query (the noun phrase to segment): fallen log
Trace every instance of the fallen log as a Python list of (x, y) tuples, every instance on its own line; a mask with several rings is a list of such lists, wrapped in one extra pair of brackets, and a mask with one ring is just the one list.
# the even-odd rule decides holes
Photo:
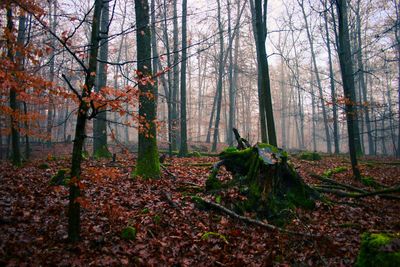
[(313, 173), (309, 175), (310, 176), (324, 182), (330, 183), (335, 185), (340, 186), (353, 191), (361, 193), (367, 193), (368, 191), (362, 189), (346, 184), (341, 183), (329, 178), (324, 177)]
[(361, 198), (374, 196), (378, 195), (380, 197), (387, 199), (395, 199), (400, 200), (400, 196), (394, 195), (390, 195), (386, 194), (389, 193), (400, 192), (400, 187), (385, 189), (372, 192), (360, 193), (351, 193), (341, 190), (324, 188), (318, 187), (314, 187), (314, 189), (320, 192), (325, 193), (329, 193), (334, 194), (341, 197), (357, 198)]

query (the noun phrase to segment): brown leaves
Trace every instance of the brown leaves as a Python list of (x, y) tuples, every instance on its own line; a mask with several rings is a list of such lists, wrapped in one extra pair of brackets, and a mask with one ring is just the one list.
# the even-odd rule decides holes
[[(304, 264), (318, 266), (326, 264), (330, 266), (352, 265), (358, 252), (359, 234), (370, 229), (385, 230), (399, 230), (397, 223), (400, 219), (398, 212), (399, 204), (393, 201), (372, 198), (350, 204), (328, 205), (318, 201), (316, 210), (296, 210), (296, 218), (287, 225), (287, 229), (320, 235), (320, 238), (311, 239), (267, 231), (256, 226), (248, 225), (211, 210), (198, 210), (191, 201), (191, 195), (196, 194), (211, 199), (209, 195), (195, 189), (194, 185), (202, 186), (209, 175), (209, 168), (201, 164), (215, 162), (217, 158), (166, 158), (166, 168), (178, 178), (174, 181), (166, 174), (159, 180), (132, 180), (130, 176), (135, 159), (125, 156), (118, 159), (117, 166), (108, 166), (107, 161), (85, 161), (81, 179), (73, 181), (82, 189), (82, 196), (76, 200), (84, 207), (82, 214), (82, 241), (73, 247), (65, 242), (67, 217), (66, 213), (68, 189), (62, 186), (50, 187), (47, 182), (58, 170), (69, 166), (69, 160), (46, 160), (50, 167), (45, 170), (37, 168), (44, 161), (35, 161), (17, 169), (6, 163), (0, 165), (1, 180), (0, 193), (0, 263), (7, 265), (112, 265), (121, 266), (144, 265), (157, 265), (208, 266), (213, 265), (270, 266), (274, 265), (285, 266)], [(349, 164), (337, 158), (325, 158), (316, 165), (303, 161), (295, 163), (309, 183), (317, 183), (304, 173), (312, 168), (315, 173), (322, 173), (328, 169)], [(379, 165), (371, 167), (361, 164), (360, 168), (372, 175), (381, 174), (384, 178), (380, 182), (395, 183), (400, 167)], [(121, 230), (129, 225), (137, 228), (137, 240), (127, 241), (120, 238)], [(241, 198), (237, 191), (231, 190), (221, 194), (222, 203)], [(342, 182), (351, 182), (350, 172), (337, 174), (333, 177)], [(166, 191), (179, 208), (174, 207), (163, 197)], [(221, 169), (221, 179), (226, 181), (232, 178)], [(202, 238), (206, 232), (210, 238)]]

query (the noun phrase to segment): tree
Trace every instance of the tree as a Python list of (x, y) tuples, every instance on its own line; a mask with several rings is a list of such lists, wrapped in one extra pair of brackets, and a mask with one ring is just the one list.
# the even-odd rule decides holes
[[(396, 14), (396, 19), (395, 36), (396, 48), (397, 58), (398, 78), (397, 76), (398, 81), (397, 85), (398, 93), (398, 121), (400, 125), (400, 28), (399, 24), (400, 18), (400, 2), (394, 1)], [(399, 159), (400, 157), (400, 127), (399, 125), (398, 130), (397, 151), (396, 155)]]
[(370, 121), (369, 106), (367, 105), (368, 101), (367, 94), (367, 84), (365, 81), (365, 71), (363, 59), (363, 45), (361, 35), (361, 11), (360, 12), (361, 1), (357, 0), (356, 14), (356, 28), (357, 50), (357, 59), (358, 71), (357, 69), (358, 77), (358, 81), (361, 92), (362, 100), (365, 103), (362, 105), (365, 117), (365, 123), (367, 128), (368, 146), (369, 155), (374, 155), (375, 153), (373, 142), (371, 123)]
[(97, 59), (99, 47), (100, 18), (103, 5), (103, 0), (95, 0), (90, 42), (89, 64), (85, 72), (85, 80), (80, 99), (77, 117), (71, 164), (71, 178), (69, 190), (68, 229), (68, 237), (71, 242), (77, 242), (80, 238), (80, 186), (81, 188), (80, 179), (81, 171), (82, 153), (83, 145), (86, 137), (85, 133), (88, 117), (88, 112), (91, 106), (83, 99), (90, 97), (92, 88), (94, 87), (97, 67)]
[(218, 139), (219, 133), (219, 126), (221, 110), (222, 97), (223, 85), (224, 60), (224, 40), (222, 23), (221, 12), (221, 5), (220, 0), (217, 0), (218, 12), (218, 22), (219, 40), (218, 73), (217, 83), (216, 102), (216, 111), (215, 124), (213, 138), (212, 151), (215, 152), (217, 148)]
[(173, 0), (173, 81), (172, 92), (169, 93), (172, 94), (172, 100), (171, 102), (173, 106), (172, 111), (172, 139), (171, 143), (172, 147), (172, 150), (176, 150), (178, 141), (178, 130), (177, 132), (178, 126), (178, 105), (179, 83), (179, 50), (178, 52), (179, 47), (178, 24), (177, 0)]
[[(98, 64), (98, 70), (97, 70), (95, 91), (98, 92), (107, 85), (107, 66), (105, 62), (108, 60), (108, 44), (109, 10), (109, 1), (104, 1), (101, 14), (100, 31), (100, 40), (99, 57), (100, 61)], [(95, 158), (110, 158), (111, 154), (107, 147), (107, 112), (103, 109), (96, 117), (93, 122), (93, 154)]]
[[(254, 0), (253, 17), (255, 19), (254, 32), (256, 43), (258, 70), (259, 102), (260, 116), (261, 124), (260, 122), (262, 137), (262, 142), (277, 146), (274, 117), (273, 113), (271, 89), (270, 83), (268, 62), (265, 45), (266, 37), (267, 36), (266, 27), (267, 22), (266, 19), (267, 5), (268, 1), (264, 0), (264, 2), (262, 6), (262, 0)], [(253, 0), (249, 1), (253, 4)], [(264, 13), (263, 10), (263, 6), (264, 5)]]
[[(10, 107), (13, 113), (11, 115), (11, 132), (12, 154), (12, 161), (13, 165), (18, 166), (21, 164), (21, 159), (19, 133), (18, 126), (19, 122), (16, 118), (16, 114), (18, 113), (17, 92), (17, 88), (11, 85), (10, 90), (10, 97), (9, 104), (10, 102)], [(7, 30), (8, 34), (12, 34), (14, 29), (12, 7), (7, 5), (7, 11), (6, 15), (7, 19)], [(15, 58), (14, 53), (14, 45), (12, 40), (9, 37), (7, 40), (7, 56), (10, 62), (14, 62)], [(21, 40), (23, 40), (23, 35), (20, 36), (21, 31), (19, 31), (17, 43), (21, 44)], [(16, 64), (18, 69), (18, 65), (22, 63), (18, 58)], [(24, 17), (22, 16), (19, 22), (24, 22)], [(24, 28), (24, 23), (19, 26)]]
[(137, 163), (135, 171), (135, 175), (145, 178), (157, 178), (160, 174), (159, 155), (158, 157), (156, 122), (156, 113), (157, 93), (156, 88), (153, 84), (152, 66), (151, 57), (151, 39), (149, 23), (149, 5), (147, 0), (135, 0), (135, 11), (137, 30), (136, 34), (137, 58), (137, 75), (139, 91), (139, 131), (138, 135), (139, 139), (139, 143)]
[(187, 140), (187, 133), (186, 98), (186, 77), (187, 55), (187, 0), (183, 0), (182, 3), (182, 50), (181, 73), (181, 85), (180, 92), (181, 97), (180, 101), (181, 105), (180, 109), (181, 113), (180, 120), (181, 129), (180, 134), (181, 138), (180, 139), (180, 147), (179, 156), (183, 156), (187, 155), (188, 151)]
[(361, 177), (358, 167), (357, 159), (356, 142), (360, 142), (358, 138), (355, 134), (355, 111), (354, 107), (355, 103), (355, 89), (353, 71), (353, 63), (350, 48), (349, 29), (348, 24), (347, 5), (346, 0), (336, 0), (336, 4), (338, 15), (338, 31), (339, 29), (338, 38), (338, 50), (344, 93), (346, 99), (345, 104), (345, 109), (347, 125), (349, 150), (353, 174), (356, 179), (360, 179)]
[[(49, 140), (48, 138), (47, 146), (50, 147), (52, 143), (52, 139), (53, 117), (53, 112), (54, 106), (50, 92), (48, 96), (49, 98), (48, 108), (47, 123), (47, 133)], [(55, 72), (55, 57), (56, 59), (55, 50), (55, 39), (52, 35), (51, 38), (51, 45), (52, 47), (50, 55), (50, 60), (49, 65), (50, 63), (49, 78), (50, 82), (54, 84)], [(49, 2), (50, 18), (51, 25), (51, 29), (54, 33), (56, 32), (57, 18), (57, 0), (53, 0), (52, 2)]]
[(310, 46), (312, 62), (312, 64), (316, 79), (319, 93), (320, 103), (321, 101), (322, 112), (324, 124), (326, 141), (327, 143), (327, 152), (331, 154), (331, 143), (328, 123), (328, 119), (323, 94), (321, 81), (319, 73), (318, 66), (316, 62), (316, 58), (313, 39), (312, 35), (311, 35), (309, 23), (307, 17), (304, 6), (304, 0), (298, 0), (298, 2), (301, 8), (305, 24), (306, 32), (307, 32), (307, 36)]
[(339, 146), (339, 141), (338, 120), (336, 98), (335, 80), (333, 68), (332, 56), (331, 47), (331, 43), (329, 34), (328, 13), (328, 9), (327, 0), (324, 0), (324, 6), (325, 10), (323, 14), (326, 38), (326, 43), (328, 55), (329, 71), (329, 75), (331, 94), (333, 118), (333, 131), (334, 149), (334, 153), (338, 155), (340, 151)]

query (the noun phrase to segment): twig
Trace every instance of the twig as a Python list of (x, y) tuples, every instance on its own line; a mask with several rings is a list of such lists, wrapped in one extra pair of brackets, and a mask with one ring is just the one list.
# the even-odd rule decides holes
[(179, 211), (180, 208), (177, 203), (175, 203), (172, 199), (171, 194), (165, 191), (163, 191), (163, 194), (169, 204), (176, 209), (178, 209)]
[(366, 193), (369, 192), (362, 189), (346, 184), (341, 183), (336, 181), (319, 175), (312, 173), (310, 176), (324, 182), (330, 183), (335, 185), (340, 186), (353, 191), (361, 193)]
[(385, 194), (387, 193), (400, 192), (400, 187), (391, 188), (372, 192), (360, 193), (350, 193), (345, 191), (333, 189), (321, 188), (314, 187), (314, 189), (320, 192), (327, 193), (331, 193), (341, 197), (357, 198), (361, 198), (373, 196), (378, 195), (383, 198), (390, 199), (395, 199), (400, 200), (400, 196)]
[(172, 173), (162, 164), (160, 164), (161, 168), (172, 178), (175, 180), (177, 179), (176, 175)]
[(229, 215), (230, 216), (248, 223), (254, 224), (268, 229), (271, 230), (278, 231), (289, 234), (305, 236), (310, 237), (318, 237), (315, 235), (305, 233), (301, 233), (283, 229), (267, 223), (254, 219), (243, 216), (240, 215), (231, 210), (230, 210), (225, 207), (214, 202), (209, 201), (199, 197), (195, 198), (200, 200), (207, 205), (213, 208), (221, 211)]

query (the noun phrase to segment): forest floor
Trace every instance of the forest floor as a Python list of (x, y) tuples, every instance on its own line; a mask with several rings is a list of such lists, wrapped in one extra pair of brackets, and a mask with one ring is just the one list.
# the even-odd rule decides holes
[[(206, 194), (203, 189), (212, 164), (217, 161), (217, 157), (181, 158), (166, 158), (162, 179), (156, 180), (131, 179), (131, 173), (136, 162), (128, 156), (113, 163), (106, 161), (85, 160), (83, 167), (84, 198), (81, 202), (84, 207), (82, 211), (81, 240), (78, 244), (67, 243), (67, 219), (68, 189), (62, 186), (50, 186), (49, 181), (57, 171), (69, 167), (69, 158), (49, 158), (30, 161), (20, 168), (15, 168), (5, 162), (0, 162), (0, 265), (13, 266), (185, 266), (353, 266), (359, 250), (361, 234), (366, 231), (400, 231), (400, 201), (383, 199), (377, 196), (359, 199), (339, 198), (332, 195), (326, 195), (337, 203), (331, 204), (318, 202), (314, 210), (295, 210), (295, 216), (285, 227), (289, 230), (316, 236), (292, 235), (270, 230), (240, 221), (215, 210), (199, 210), (191, 200), (191, 196), (196, 194), (207, 199), (216, 201), (216, 196)], [(334, 175), (332, 179), (362, 188), (367, 188), (352, 179), (348, 159), (343, 156), (325, 156), (319, 161), (306, 161), (293, 158), (293, 163), (308, 184), (317, 184), (321, 182), (311, 177), (310, 173), (322, 174), (329, 169), (344, 166), (348, 170)], [(361, 161), (360, 165), (363, 175), (372, 177), (382, 184), (393, 186), (400, 183), (400, 162), (392, 159), (369, 158)], [(129, 224), (137, 229), (136, 240), (121, 239), (121, 231)], [(218, 197), (221, 204), (239, 197), (239, 193), (232, 189)], [(230, 175), (222, 169), (219, 178), (230, 179)]]

